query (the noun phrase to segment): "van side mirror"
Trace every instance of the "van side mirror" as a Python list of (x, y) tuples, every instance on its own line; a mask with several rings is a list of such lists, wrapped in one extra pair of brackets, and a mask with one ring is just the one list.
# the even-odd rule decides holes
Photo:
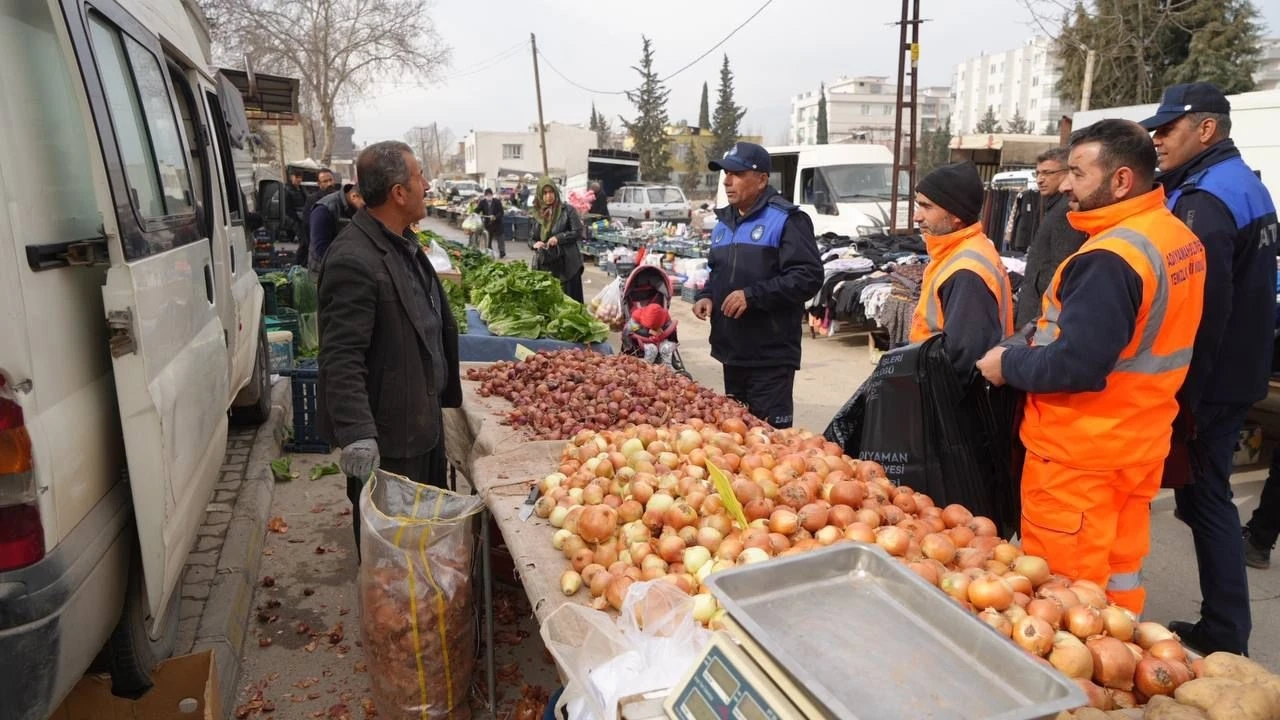
[(820, 214), (829, 215), (839, 215), (838, 210), (834, 202), (832, 202), (828, 192), (824, 190), (815, 190), (813, 193), (813, 200), (816, 211)]
[(251, 211), (246, 214), (245, 221), (246, 230), (251, 233), (264, 226), (262, 215), (255, 211)]

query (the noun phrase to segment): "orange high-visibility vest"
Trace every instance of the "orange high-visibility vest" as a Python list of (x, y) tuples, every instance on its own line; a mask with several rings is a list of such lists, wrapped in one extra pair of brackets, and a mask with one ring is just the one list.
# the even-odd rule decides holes
[(1014, 331), (1012, 292), (1009, 280), (1000, 257), (993, 244), (985, 235), (980, 224), (976, 224), (943, 236), (924, 235), (930, 258), (924, 273), (921, 296), (913, 315), (909, 339), (913, 343), (918, 343), (944, 331), (946, 320), (939, 295), (940, 288), (956, 271), (967, 270), (976, 273), (983, 281), (996, 299), (1005, 337), (1012, 335)]
[[(1021, 436), (1028, 450), (1051, 461), (1082, 469), (1117, 469), (1162, 461), (1169, 453), (1172, 422), (1179, 408), (1175, 397), (1185, 378), (1202, 312), (1206, 263), (1204, 249), (1195, 234), (1166, 209), (1162, 187), (1148, 193), (1104, 208), (1067, 214), (1072, 226), (1090, 236), (1073, 257), (1088, 252), (1111, 252), (1122, 258), (1141, 278), (1143, 293), (1133, 337), (1121, 353), (1101, 392), (1028, 394)], [(1055, 342), (1060, 332), (1057, 322), (1061, 312), (1060, 286), (1062, 270), (1071, 262), (1071, 258), (1060, 265), (1042, 301), (1042, 312), (1032, 344), (1040, 347)]]

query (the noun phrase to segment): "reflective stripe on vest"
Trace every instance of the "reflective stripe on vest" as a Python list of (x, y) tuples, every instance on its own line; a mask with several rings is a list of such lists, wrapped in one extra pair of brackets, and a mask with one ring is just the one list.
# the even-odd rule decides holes
[(952, 266), (961, 260), (967, 259), (975, 261), (986, 270), (999, 288), (998, 311), (1003, 330), (1007, 311), (1012, 305), (1009, 284), (1000, 282), (1002, 268), (998, 268), (983, 254), (974, 250), (962, 250), (951, 257), (938, 273), (936, 277), (941, 278), (935, 287), (928, 288), (924, 318), (930, 333), (937, 334), (943, 331), (940, 318), (941, 313), (940, 300), (938, 294), (940, 287), (950, 276), (949, 272)]
[(1142, 586), (1142, 574), (1140, 569), (1139, 571), (1127, 573), (1114, 573), (1110, 575), (1107, 585), (1107, 590), (1116, 591), (1125, 591), (1136, 590)]
[[(1119, 360), (1115, 366), (1114, 371), (1153, 375), (1181, 369), (1189, 365), (1194, 349), (1190, 347), (1165, 355), (1157, 355), (1153, 349), (1168, 310), (1169, 292), (1169, 281), (1160, 252), (1148, 238), (1132, 229), (1120, 227), (1112, 230), (1101, 239), (1113, 238), (1126, 243), (1138, 250), (1151, 266), (1151, 274), (1156, 284), (1147, 319), (1138, 347), (1132, 357)], [(1060, 301), (1051, 293), (1046, 293), (1046, 306), (1044, 310), (1042, 326), (1038, 326), (1034, 336), (1035, 345), (1047, 345), (1056, 340), (1060, 332), (1058, 324), (1061, 310)]]

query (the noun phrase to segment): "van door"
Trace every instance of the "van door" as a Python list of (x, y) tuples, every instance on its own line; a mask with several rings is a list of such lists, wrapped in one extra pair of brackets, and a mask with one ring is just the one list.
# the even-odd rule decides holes
[(224, 455), (227, 428), (228, 378), (227, 346), (215, 299), (214, 265), (209, 238), (200, 231), (188, 161), (190, 142), (184, 138), (164, 57), (157, 37), (110, 0), (94, 0), (92, 7), (77, 0), (61, 0), (86, 88), (116, 212), (106, 223), (111, 264), (103, 291), (118, 406), (122, 423), (140, 551), (152, 618), (163, 618), (201, 520)]

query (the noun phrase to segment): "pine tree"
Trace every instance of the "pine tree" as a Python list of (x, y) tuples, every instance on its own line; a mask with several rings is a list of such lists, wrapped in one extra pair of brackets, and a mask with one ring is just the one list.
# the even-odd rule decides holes
[(640, 156), (640, 169), (641, 177), (648, 180), (665, 181), (669, 179), (671, 158), (665, 129), (668, 124), (666, 104), (669, 92), (662, 84), (653, 68), (653, 56), (652, 41), (642, 35), (643, 49), (639, 67), (632, 66), (641, 75), (642, 83), (637, 91), (628, 91), (626, 95), (636, 108), (635, 120), (622, 119), (623, 124), (633, 138), (635, 150)]
[(611, 146), (611, 137), (612, 129), (611, 124), (602, 113), (598, 113), (592, 102), (592, 112), (589, 129), (596, 132), (597, 148), (606, 149)]
[(986, 112), (976, 127), (976, 132), (980, 134), (987, 134), (1002, 133), (1001, 125), (994, 113), (993, 106), (989, 105)]
[(687, 197), (698, 188), (700, 179), (705, 170), (705, 161), (701, 153), (699, 144), (690, 140), (685, 146), (685, 164), (684, 170), (679, 184)]
[(737, 142), (740, 136), (739, 125), (747, 110), (734, 102), (734, 78), (726, 53), (721, 69), (717, 103), (714, 113), (712, 125), (714, 140), (710, 148), (710, 157), (720, 158)]
[(703, 130), (708, 130), (711, 126), (709, 103), (709, 94), (708, 85), (705, 81), (702, 87), (699, 116), (698, 127)]
[(1008, 132), (1015, 134), (1023, 134), (1031, 132), (1032, 126), (1021, 114), (1019, 109), (1016, 105), (1014, 115), (1009, 122)]
[(821, 84), (818, 106), (816, 137), (816, 143), (821, 145), (828, 144), (828, 124), (827, 103), (825, 95), (825, 84)]
[(934, 169), (949, 162), (951, 134), (949, 119), (937, 128), (933, 130), (927, 130), (922, 133), (918, 157), (916, 177), (921, 178)]
[(589, 124), (589, 129), (598, 132), (599, 128), (599, 116), (595, 107), (594, 103), (592, 103)]
[(1261, 56), (1259, 13), (1251, 0), (1100, 0), (1087, 6), (1081, 2), (1062, 21), (1062, 32), (1055, 42), (1055, 52), (1063, 65), (1057, 91), (1061, 98), (1074, 104), (1080, 100), (1088, 48), (1097, 54), (1090, 103), (1095, 109), (1157, 102), (1166, 86), (1182, 82), (1203, 81), (1216, 84), (1228, 94), (1253, 90), (1253, 76)]

